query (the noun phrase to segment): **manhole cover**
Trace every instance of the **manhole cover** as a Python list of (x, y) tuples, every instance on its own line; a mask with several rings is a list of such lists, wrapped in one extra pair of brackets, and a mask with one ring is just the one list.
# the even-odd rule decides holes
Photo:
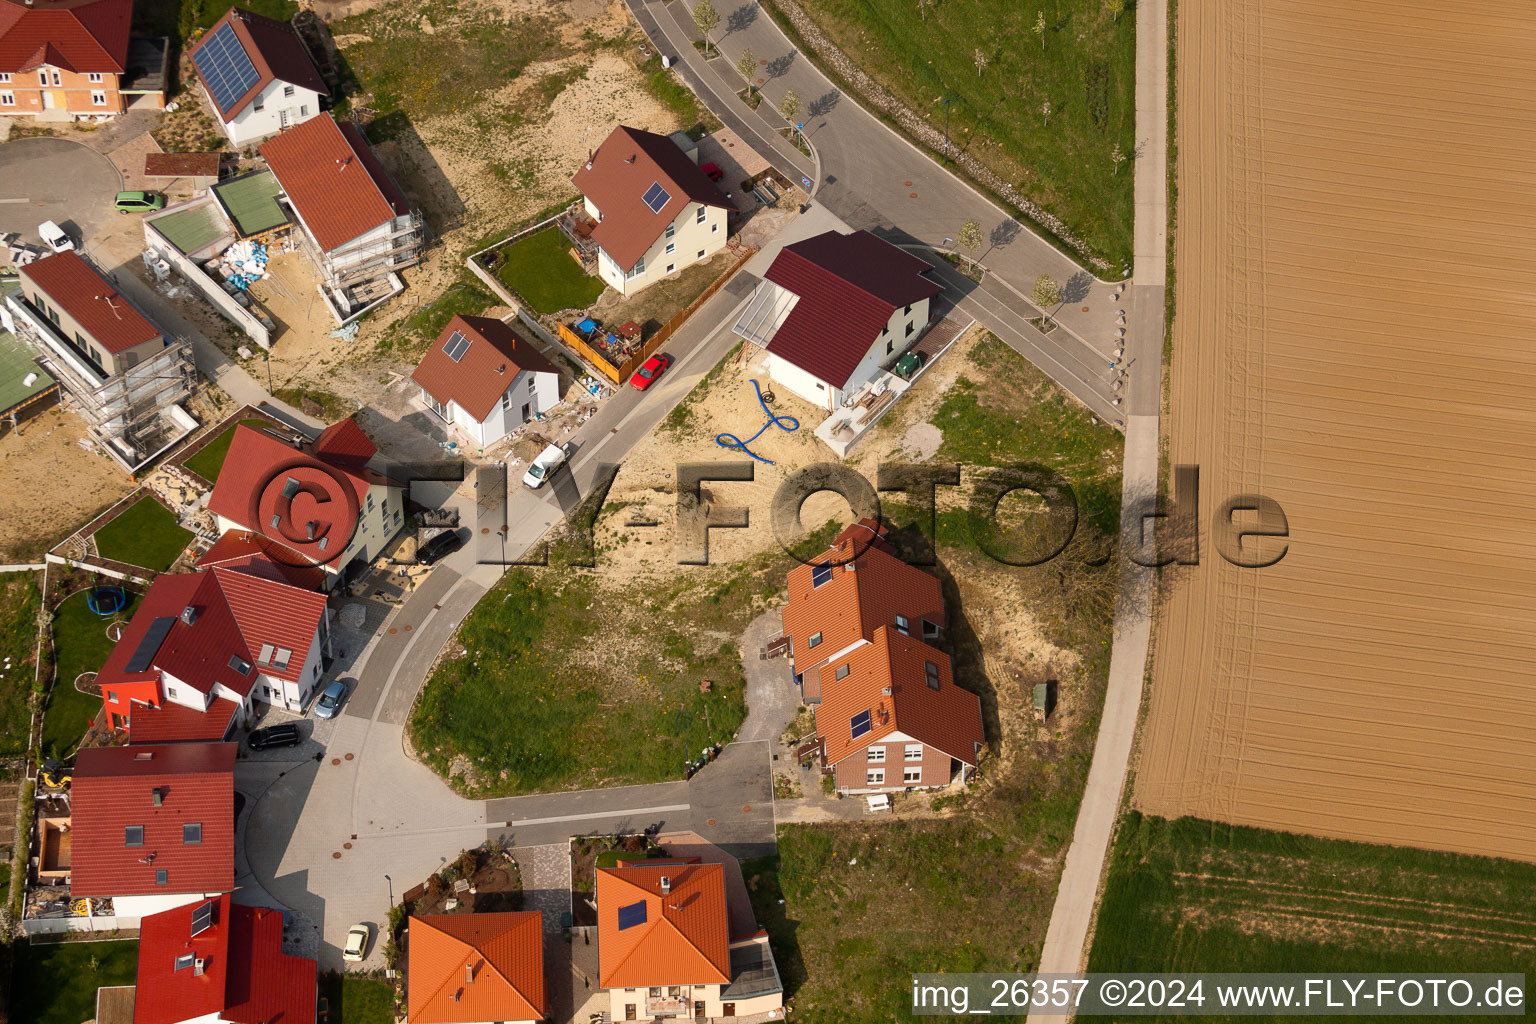
[(1080, 308), (1082, 312), (1089, 312), (1090, 307), (1088, 306), (1084, 306)]
[(752, 809), (750, 805), (744, 805), (742, 808), (742, 813), (750, 813)]
[(904, 182), (904, 185), (909, 188), (913, 186), (913, 182), (909, 180)]
[(711, 826), (715, 826), (717, 823), (716, 819), (711, 818), (707, 820), (707, 825)]
[(332, 758), (330, 762), (334, 765), (340, 765), (342, 761), (338, 758)]
[(911, 192), (913, 193), (909, 193), (909, 198), (914, 198), (912, 199), (918, 198), (918, 194), (915, 192)]
[(409, 632), (413, 630), (413, 626), (409, 625), (402, 626), (404, 631)]
[(346, 850), (350, 850), (353, 844), (350, 842), (345, 842), (342, 847)]
[(480, 531), (482, 535), (488, 534), (490, 531), (488, 527), (484, 527)]
[(334, 859), (341, 859), (342, 855), (341, 851), (333, 852), (332, 857)]
[(344, 759), (349, 761), (354, 759), (354, 753), (349, 752), (344, 755)]
[(391, 627), (388, 631), (389, 635), (394, 635), (398, 633), (398, 629)]

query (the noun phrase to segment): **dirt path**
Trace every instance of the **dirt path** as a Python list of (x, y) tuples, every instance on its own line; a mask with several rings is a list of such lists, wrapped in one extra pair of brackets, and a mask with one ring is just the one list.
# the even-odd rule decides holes
[(1536, 480), (1528, 471), (1536, 368), (1529, 289), (1536, 258), (1519, 240), (1536, 228), (1536, 176), (1527, 127), (1536, 116), (1536, 80), (1526, 73), (1536, 22), (1492, 8), (1451, 10), (1426, 0), (1397, 5), (1388, 20), (1372, 7), (1239, 1), (1179, 7), (1178, 262), (1169, 462), (1199, 464), (1208, 508), (1230, 495), (1259, 492), (1279, 501), (1290, 521), (1290, 550), (1274, 568), (1236, 569), (1208, 547), (1198, 568), (1175, 575), (1162, 621), (1135, 806), (1170, 818), (1184, 814), (1337, 837), (1536, 860), (1536, 705), (1529, 669), (1536, 652), (1536, 565), (1529, 545), (1508, 542), (1528, 532)]

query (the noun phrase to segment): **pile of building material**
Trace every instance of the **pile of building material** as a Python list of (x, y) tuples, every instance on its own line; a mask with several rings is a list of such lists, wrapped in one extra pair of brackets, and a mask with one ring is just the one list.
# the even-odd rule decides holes
[(266, 244), (250, 240), (240, 240), (230, 247), (216, 260), (210, 261), (207, 269), (221, 273), (227, 281), (240, 291), (246, 291), (252, 282), (263, 279), (267, 274), (268, 248)]

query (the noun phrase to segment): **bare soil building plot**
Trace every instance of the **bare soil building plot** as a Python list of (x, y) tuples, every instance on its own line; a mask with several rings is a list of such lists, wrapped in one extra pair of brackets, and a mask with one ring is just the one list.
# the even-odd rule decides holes
[(1245, 571), (1223, 563), (1207, 541), (1201, 564), (1169, 579), (1135, 797), (1139, 809), (1170, 817), (1187, 814), (1301, 832), (1536, 860), (1536, 563), (1529, 537), (1536, 482), (1530, 467), (1536, 375), (1531, 284), (1536, 267), (1536, 175), (1530, 127), (1536, 120), (1536, 24), (1525, 11), (1486, 5), (1231, 2), (1179, 6), (1177, 31), (1178, 153), (1177, 296), (1171, 402), (1171, 463), (1199, 463), (1207, 516), (1226, 496), (1258, 491), (1278, 500), (1290, 518), (1290, 551), (1275, 568)]

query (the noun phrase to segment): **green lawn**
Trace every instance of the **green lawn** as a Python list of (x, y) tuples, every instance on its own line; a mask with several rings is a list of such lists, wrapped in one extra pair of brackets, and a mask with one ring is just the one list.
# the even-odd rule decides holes
[(268, 421), (258, 419), (246, 419), (230, 427), (195, 454), (185, 460), (184, 466), (210, 482), (215, 482), (226, 457), (237, 426), (245, 425), (257, 428), (269, 427)]
[(538, 313), (547, 314), (569, 309), (585, 309), (603, 292), (605, 285), (598, 277), (588, 275), (569, 254), (570, 244), (558, 228), (552, 226), (516, 241), (500, 251), (504, 261), (497, 271), (498, 279), (531, 304)]
[(1187, 818), (1171, 821), (1130, 813), (1120, 822), (1088, 967), (1090, 971), (1163, 972), (1536, 972), (1536, 865), (1294, 835)]
[[(606, 589), (594, 574), (574, 570), (511, 568), (500, 586), (482, 599), (460, 628), (453, 648), (466, 652), (441, 662), (421, 693), (411, 724), (413, 742), (426, 761), (444, 776), (459, 757), (472, 766), (474, 777), (454, 776), (455, 787), (476, 797), (680, 779), (684, 761), (710, 743), (727, 741), (744, 717), (744, 678), (735, 644), (683, 631), (679, 622), (657, 617), (664, 605), (647, 601), (648, 595)], [(712, 693), (700, 693), (701, 679), (714, 680)], [(703, 599), (689, 595), (680, 602), (693, 607)]]
[(10, 666), (0, 668), (4, 674), (0, 684), (0, 756), (19, 754), (26, 750), (28, 743), (27, 730), (30, 718), (27, 700), (32, 691), (34, 662), (38, 632), (36, 617), (41, 601), (35, 574), (25, 573), (0, 577), (0, 667), (8, 657)]
[[(1128, 265), (1131, 256), (1133, 161), (1115, 164), (1111, 157), (1117, 144), (1124, 155), (1134, 150), (1135, 15), (1133, 10), (1112, 21), (1101, 0), (1063, 0), (1047, 6), (1000, 0), (941, 1), (926, 11), (917, 3), (882, 0), (797, 0), (810, 17), (851, 60), (942, 134), (948, 96), (951, 144), (973, 156), (1032, 201), (1058, 217), (1099, 257)], [(802, 111), (811, 122), (817, 97), (801, 96)], [(1043, 42), (1033, 31), (1038, 12), (1046, 21)], [(979, 47), (988, 62), (978, 75), (974, 54)], [(782, 26), (788, 23), (769, 3), (768, 8)], [(1052, 105), (1048, 119), (1041, 111), (1046, 100)]]
[[(114, 644), (105, 635), (110, 620), (97, 615), (87, 606), (88, 591), (81, 591), (66, 598), (55, 610), (53, 628), (56, 669), (56, 681), (45, 710), (42, 732), (42, 746), (45, 754), (65, 758), (72, 754), (93, 718), (103, 708), (100, 697), (82, 693), (75, 688), (74, 681), (81, 673), (99, 671)], [(130, 593), (130, 605), (114, 618), (123, 621), (129, 620), (138, 598)]]
[(133, 984), (136, 977), (138, 941), (70, 942), (41, 945), (18, 941), (14, 947), (12, 1024), (77, 1024), (95, 1017), (97, 988)]
[(97, 549), (101, 557), (160, 572), (168, 570), (193, 537), (192, 533), (179, 525), (174, 514), (152, 497), (145, 495), (94, 534)]
[(319, 993), (329, 1001), (330, 1021), (334, 1024), (393, 1024), (394, 988), (387, 981), (332, 973), (322, 974)]

